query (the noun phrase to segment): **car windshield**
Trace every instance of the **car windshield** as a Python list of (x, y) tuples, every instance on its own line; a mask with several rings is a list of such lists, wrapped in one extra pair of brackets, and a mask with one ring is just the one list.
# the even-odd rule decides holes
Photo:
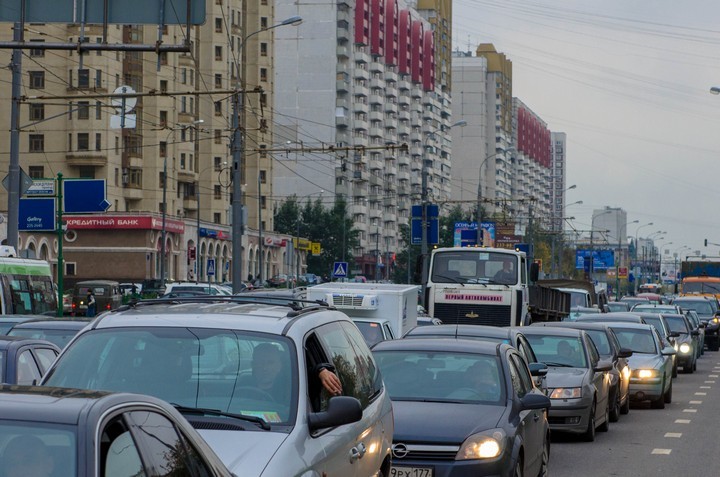
[(580, 339), (572, 336), (532, 335), (526, 335), (539, 362), (545, 363), (550, 366), (563, 366), (583, 368), (587, 368), (587, 362), (583, 345)]
[(652, 313), (673, 312), (677, 311), (674, 306), (668, 306), (646, 305), (640, 304), (632, 307), (632, 312), (639, 313), (643, 312)]
[(518, 280), (516, 271), (518, 267), (516, 256), (504, 253), (468, 249), (463, 251), (443, 252), (437, 253), (433, 256), (432, 273), (432, 281), (436, 283), (487, 283), (516, 284)]
[(182, 328), (120, 328), (90, 331), (81, 336), (75, 344), (69, 348), (47, 377), (45, 385), (89, 389), (131, 392), (153, 395), (173, 404), (191, 408), (203, 408), (259, 417), (271, 424), (293, 422), (296, 410), (298, 379), (296, 358), (290, 341), (283, 337), (245, 332), (237, 330)]
[(685, 301), (681, 300), (674, 300), (673, 304), (677, 305), (684, 309), (696, 311), (699, 315), (713, 315), (715, 311), (712, 306), (709, 300), (705, 301), (695, 300), (689, 300)]
[(647, 316), (642, 317), (646, 323), (652, 325), (657, 331), (661, 336), (665, 336), (666, 332), (664, 328), (660, 317), (658, 316), (649, 317)]
[(629, 307), (627, 303), (621, 302), (613, 302), (607, 304), (608, 310), (611, 312), (619, 312), (628, 311)]
[(712, 282), (683, 282), (682, 286), (682, 290), (684, 294), (700, 294), (704, 293), (709, 294), (720, 294), (720, 283)]
[[(81, 475), (77, 470), (77, 454), (76, 445), (77, 439), (74, 427), (13, 420), (0, 420), (0, 475), (7, 476), (56, 475)], [(56, 470), (56, 474), (34, 474), (39, 464), (47, 463)]]
[(7, 334), (10, 336), (15, 336), (36, 339), (46, 340), (56, 345), (60, 348), (63, 349), (74, 337), (80, 331), (81, 327), (75, 330), (57, 329), (22, 328), (16, 328), (11, 329)]
[(392, 400), (397, 401), (447, 402), (462, 403), (479, 403), (500, 405), (504, 403), (505, 390), (503, 374), (497, 356), (451, 352), (399, 351), (376, 351), (375, 356), (382, 373), (384, 382)]
[(651, 330), (620, 329), (614, 328), (615, 333), (622, 347), (630, 349), (635, 353), (652, 354), (656, 354), (657, 350)]
[(681, 316), (664, 315), (665, 320), (668, 326), (670, 333), (675, 332), (683, 334), (687, 334), (689, 331), (684, 320)]
[(585, 330), (592, 340), (596, 347), (599, 354), (603, 357), (607, 357), (613, 355), (607, 333), (603, 330)]
[(371, 347), (385, 339), (383, 336), (382, 330), (380, 324), (372, 322), (364, 322), (356, 321), (355, 323), (360, 331), (369, 347)]

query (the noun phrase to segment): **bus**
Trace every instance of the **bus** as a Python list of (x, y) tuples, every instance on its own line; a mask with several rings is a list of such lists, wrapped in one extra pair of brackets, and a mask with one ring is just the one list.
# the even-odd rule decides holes
[(17, 258), (13, 257), (0, 257), (0, 314), (6, 315), (21, 314), (55, 314), (57, 310), (57, 294), (53, 281), (51, 268), (49, 262), (42, 260)]

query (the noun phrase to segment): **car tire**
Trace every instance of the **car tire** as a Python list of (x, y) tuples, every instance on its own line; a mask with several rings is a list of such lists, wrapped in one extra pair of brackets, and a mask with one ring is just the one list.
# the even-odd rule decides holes
[(708, 345), (709, 350), (714, 351), (719, 351), (720, 349), (720, 339), (717, 338), (711, 341), (711, 344)]
[(693, 371), (697, 371), (697, 357), (694, 361), (693, 366)]
[(677, 364), (676, 362), (673, 366), (672, 373), (672, 378), (676, 378), (678, 375), (678, 369)]
[(630, 397), (631, 396), (627, 395), (625, 401), (622, 405), (620, 410), (621, 414), (625, 415), (629, 414), (630, 410)]
[(667, 391), (663, 394), (663, 399), (664, 403), (668, 404), (672, 402), (672, 381)]
[[(664, 409), (665, 407), (665, 394), (663, 394), (657, 399), (651, 402), (651, 408), (654, 409)], [(663, 389), (665, 383), (663, 381)]]
[(598, 427), (598, 431), (603, 432), (607, 432), (609, 431), (610, 419), (610, 401), (608, 400), (605, 411), (604, 416), (604, 422)]
[(618, 422), (621, 412), (621, 406), (620, 387), (619, 383), (615, 390), (612, 402), (612, 406), (610, 408), (610, 413), (609, 417), (611, 422)]
[(595, 440), (596, 428), (595, 416), (596, 408), (596, 404), (593, 400), (590, 410), (587, 428), (585, 432), (582, 435), (583, 440), (587, 442), (592, 442)]
[(540, 464), (540, 468), (538, 473), (538, 477), (548, 477), (549, 473), (549, 467), (550, 445), (550, 440), (549, 436), (546, 436), (543, 451), (541, 458)]
[(522, 455), (519, 455), (513, 473), (513, 477), (523, 477), (524, 473), (523, 464), (523, 460)]

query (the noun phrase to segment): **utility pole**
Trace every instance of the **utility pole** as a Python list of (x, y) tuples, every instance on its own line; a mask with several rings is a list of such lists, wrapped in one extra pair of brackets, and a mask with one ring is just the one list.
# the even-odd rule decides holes
[[(20, 172), (19, 159), (20, 124), (20, 102), (22, 75), (21, 71), (22, 65), (22, 49), (14, 48), (12, 54), (11, 64), (12, 76), (12, 86), (10, 149), (10, 155), (8, 175), (9, 179), (7, 238), (7, 243), (18, 251), (19, 227)], [(13, 42), (21, 42), (23, 38), (23, 29), (20, 22), (15, 22), (13, 29)]]
[(232, 124), (233, 128), (232, 151), (232, 161), (233, 159), (232, 172), (233, 193), (232, 202), (232, 254), (233, 258), (232, 275), (232, 281), (233, 293), (237, 293), (241, 291), (242, 281), (242, 237), (244, 234), (244, 222), (242, 204), (242, 136), (239, 124), (240, 110), (242, 106), (240, 96), (245, 92), (236, 92), (233, 96), (233, 117)]

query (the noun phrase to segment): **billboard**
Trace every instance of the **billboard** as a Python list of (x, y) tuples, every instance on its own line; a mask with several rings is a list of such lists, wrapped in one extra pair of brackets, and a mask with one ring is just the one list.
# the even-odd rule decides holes
[[(605, 270), (615, 267), (614, 250), (610, 249), (596, 249), (592, 250), (593, 259), (593, 270)], [(591, 250), (585, 249), (578, 249), (576, 252), (576, 262), (575, 269), (583, 269), (587, 270), (589, 267), (589, 259), (591, 256)]]

